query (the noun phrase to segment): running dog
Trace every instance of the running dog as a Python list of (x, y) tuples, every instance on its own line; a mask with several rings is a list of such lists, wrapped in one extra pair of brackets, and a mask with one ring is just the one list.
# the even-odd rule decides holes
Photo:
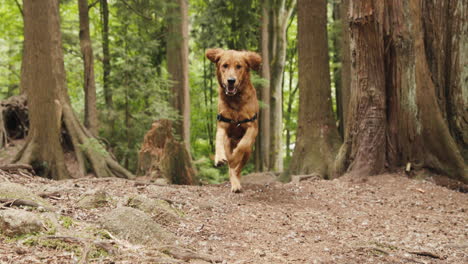
[(242, 170), (249, 158), (258, 132), (258, 116), (259, 106), (255, 89), (252, 84), (250, 78), (250, 69), (258, 70), (262, 59), (258, 53), (247, 51), (226, 50), (218, 49), (208, 49), (205, 56), (211, 61), (216, 64), (216, 74), (219, 85), (218, 107), (216, 141), (215, 166), (220, 166), (227, 163), (229, 167), (229, 176), (231, 184), (231, 191), (236, 193), (242, 190), (240, 179)]

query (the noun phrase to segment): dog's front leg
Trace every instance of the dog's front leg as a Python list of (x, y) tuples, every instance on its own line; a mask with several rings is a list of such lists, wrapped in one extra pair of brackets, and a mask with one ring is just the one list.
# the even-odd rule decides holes
[(231, 155), (228, 155), (229, 173), (231, 185), (231, 192), (240, 192), (242, 188), (240, 181), (241, 175), (241, 171), (244, 166), (248, 160), (252, 151), (252, 145), (254, 144), (256, 136), (258, 132), (257, 127), (251, 124), (247, 129), (244, 135), (233, 151)]
[(226, 130), (225, 128), (218, 125), (216, 134), (215, 151), (215, 156), (214, 165), (217, 167), (223, 165), (227, 162), (227, 159), (225, 149), (225, 142), (227, 141), (227, 137)]

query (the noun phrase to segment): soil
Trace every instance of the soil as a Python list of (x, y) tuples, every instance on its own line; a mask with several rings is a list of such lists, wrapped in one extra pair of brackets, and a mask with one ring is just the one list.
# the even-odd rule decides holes
[[(46, 191), (55, 191), (54, 196), (46, 198), (63, 215), (87, 225), (96, 225), (100, 216), (121, 204), (125, 197), (138, 195), (165, 200), (184, 214), (179, 221), (165, 222), (163, 226), (176, 237), (174, 244), (204, 256), (211, 256), (211, 260), (223, 263), (468, 263), (468, 195), (441, 187), (427, 180), (410, 179), (403, 175), (389, 174), (365, 178), (354, 178), (344, 177), (333, 180), (321, 180), (313, 177), (294, 183), (283, 183), (272, 181), (272, 176), (259, 174), (245, 178), (244, 191), (238, 194), (230, 193), (229, 184), (198, 186), (158, 185), (141, 179), (134, 181), (115, 178), (98, 179), (88, 178), (59, 181), (52, 181), (26, 174), (0, 173), (0, 183), (7, 181), (19, 183), (29, 188), (36, 194)], [(0, 237), (0, 263), (78, 263), (78, 257), (64, 249), (24, 245), (20, 242)], [(124, 240), (110, 237), (116, 241), (114, 247), (118, 249), (110, 255), (89, 261), (89, 263), (177, 263), (176, 259), (156, 259), (151, 257), (158, 248), (148, 245), (134, 245)], [(102, 207), (89, 209), (75, 207), (81, 195), (94, 190), (104, 190), (118, 202)], [(202, 260), (178, 258), (179, 263), (207, 263), (210, 258)]]

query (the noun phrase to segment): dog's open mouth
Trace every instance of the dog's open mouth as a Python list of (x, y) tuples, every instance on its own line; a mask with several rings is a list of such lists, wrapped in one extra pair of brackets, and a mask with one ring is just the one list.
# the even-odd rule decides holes
[(238, 91), (236, 86), (234, 85), (224, 85), (225, 90), (225, 94), (229, 96), (233, 96), (233, 95), (237, 94)]

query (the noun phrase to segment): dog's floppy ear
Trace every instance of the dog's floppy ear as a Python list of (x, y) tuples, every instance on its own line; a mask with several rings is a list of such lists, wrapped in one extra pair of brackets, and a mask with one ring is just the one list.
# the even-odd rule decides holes
[(217, 63), (219, 60), (221, 56), (224, 51), (223, 49), (218, 48), (214, 48), (212, 49), (208, 49), (205, 54), (208, 59), (214, 63)]
[(245, 57), (248, 64), (250, 68), (256, 71), (258, 71), (260, 68), (262, 62), (262, 58), (261, 57), (258, 53), (254, 52), (247, 51), (246, 53), (245, 51)]

